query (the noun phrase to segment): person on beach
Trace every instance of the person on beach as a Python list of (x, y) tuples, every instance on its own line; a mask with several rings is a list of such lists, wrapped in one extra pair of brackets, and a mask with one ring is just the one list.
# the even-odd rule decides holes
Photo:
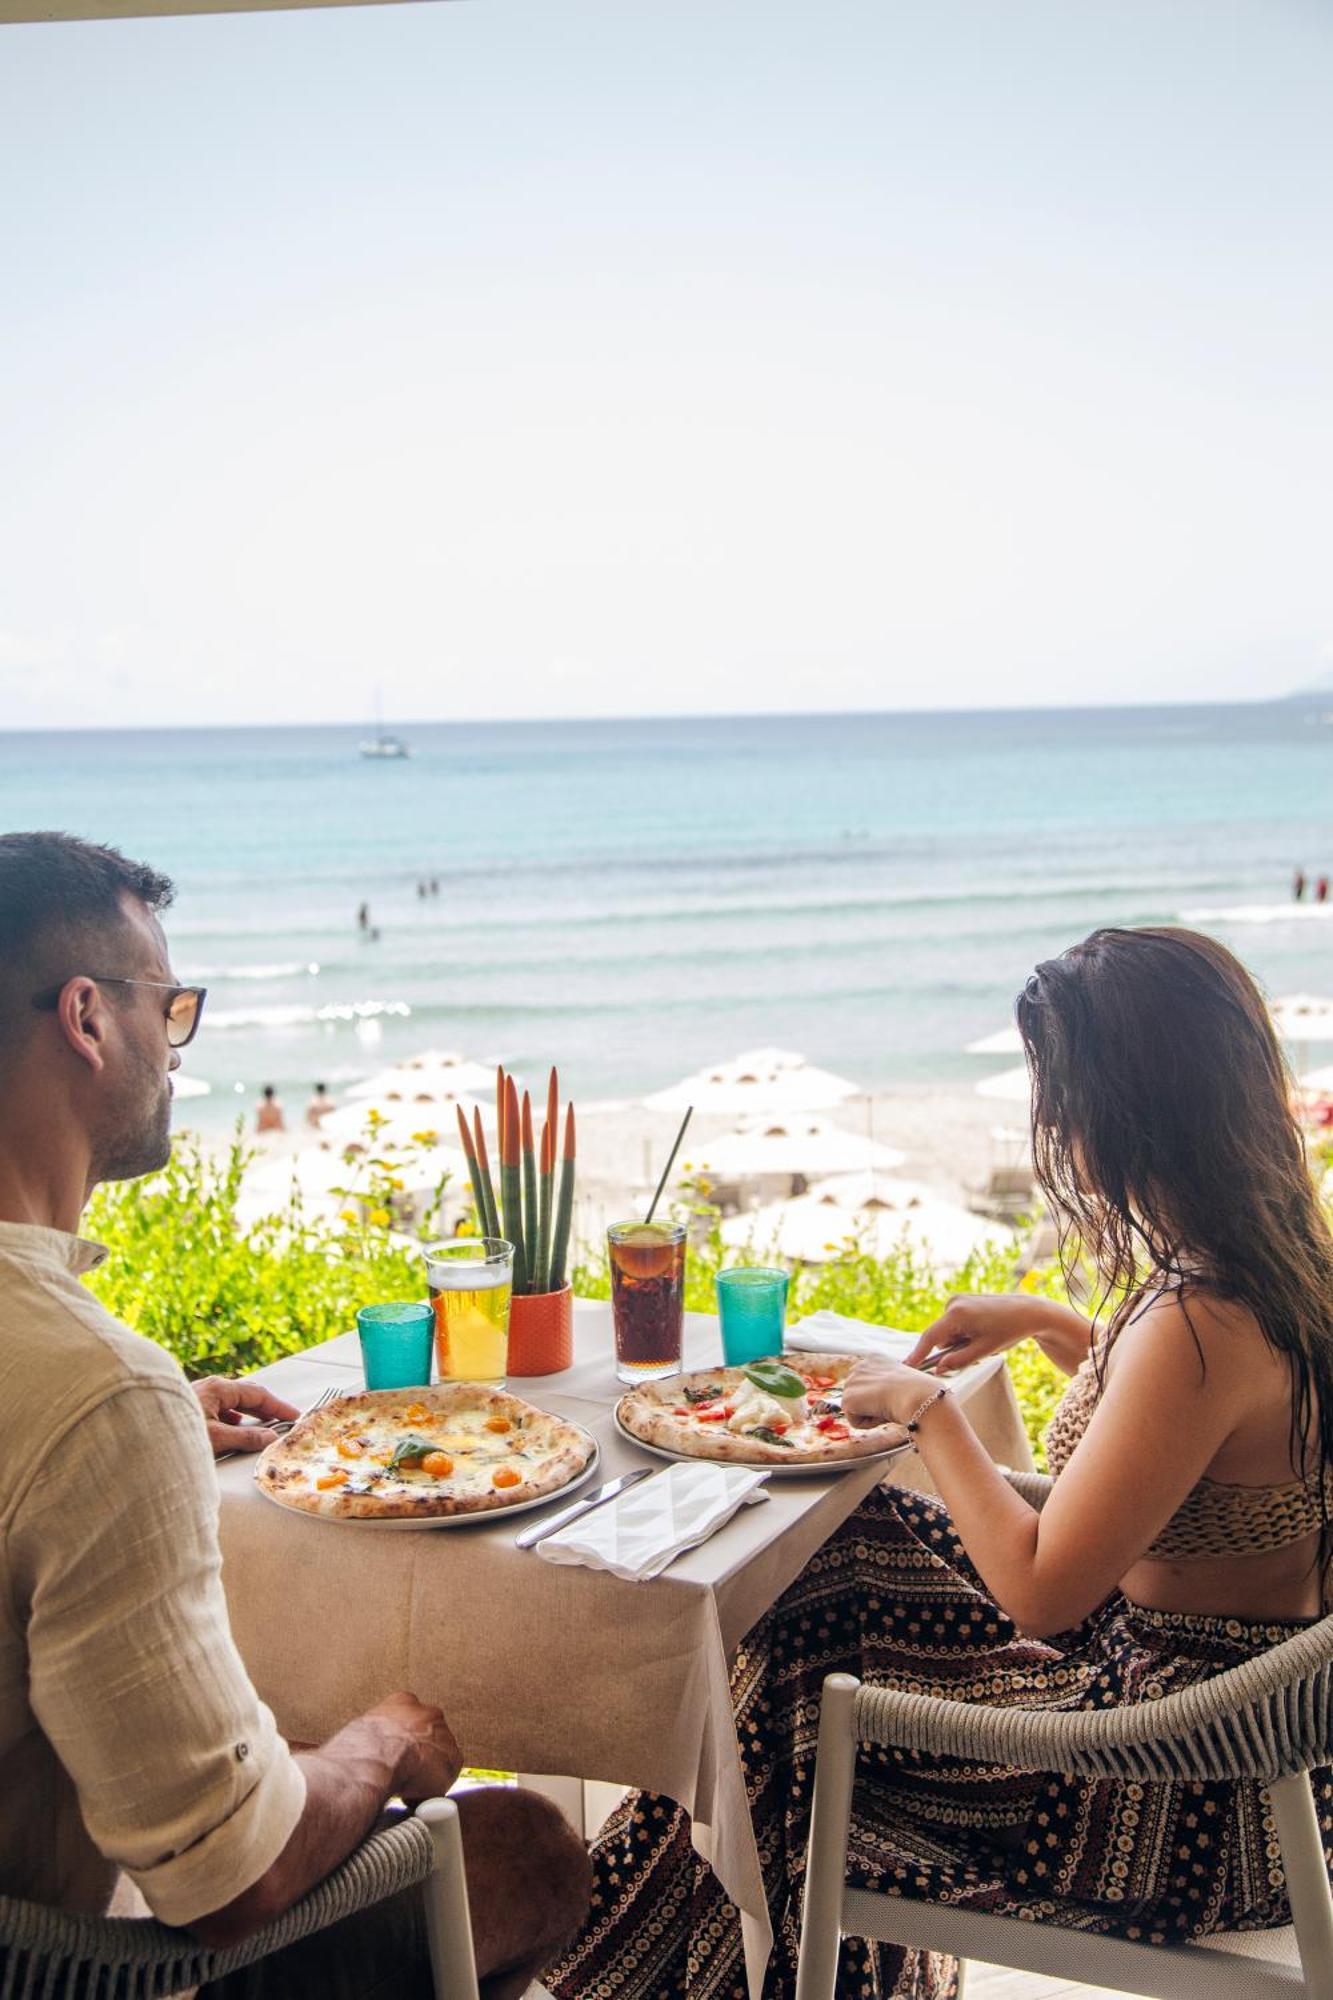
[[(173, 896), (166, 877), (107, 848), (51, 833), (0, 836), (0, 1397), (5, 1413), (0, 1502), (0, 1895), (95, 1915), (132, 1883), (158, 1917), (213, 1946), (231, 1945), (282, 1914), (347, 1857), (393, 1801), (448, 1792), (464, 1758), (440, 1708), (394, 1691), (317, 1748), (288, 1745), (255, 1691), (231, 1634), (221, 1575), (214, 1454), (260, 1450), (296, 1411), (255, 1382), (188, 1381), (170, 1353), (114, 1319), (82, 1281), (107, 1254), (76, 1231), (95, 1186), (158, 1172), (170, 1158), (171, 1076), (200, 1022), (204, 990), (175, 982), (158, 914)], [(587, 1910), (587, 1853), (555, 1807), (534, 1793), (489, 1786), (459, 1797), (473, 1930), (484, 2000), (518, 2000)], [(200, 2000), (424, 2000), (432, 1993), (419, 1895), (393, 1899), (200, 1991)]]
[(1303, 900), (1306, 886), (1306, 876), (1303, 868), (1298, 867), (1294, 873), (1292, 887), (1293, 900), (1299, 902)]
[(273, 1084), (266, 1084), (263, 1088), (260, 1102), (256, 1111), (256, 1130), (258, 1134), (281, 1133), (286, 1131), (284, 1111)]
[[(1333, 1239), (1305, 1161), (1282, 1056), (1262, 998), (1243, 967), (1215, 940), (1180, 929), (1105, 930), (1036, 969), (1015, 1005), (1032, 1079), (1033, 1164), (1071, 1259), (1078, 1248), (1095, 1263), (1106, 1305), (1093, 1324), (1069, 1306), (1027, 1295), (956, 1298), (903, 1362), (863, 1360), (847, 1380), (843, 1407), (852, 1421), (916, 1422), (915, 1443), (942, 1498), (882, 1486), (866, 1499), (738, 1647), (731, 1681), (735, 1716), (775, 1937), (764, 2000), (793, 1995), (821, 1686), (832, 1670), (953, 1700), (1030, 1708), (1097, 1709), (1149, 1700), (1208, 1679), (1293, 1635), (1325, 1611), (1333, 1533)], [(1154, 1942), (1183, 1942), (1223, 1928), (1266, 1928), (1290, 1922), (1267, 1794), (1249, 1781), (1134, 1783), (1041, 1774), (876, 1748), (861, 1751), (851, 1830), (849, 1879), (861, 1886)], [(632, 1792), (595, 1840), (593, 1909), (581, 1937), (543, 1979), (557, 2000), (745, 2000), (740, 1918), (691, 1844), (686, 1815), (669, 1800)], [(942, 1376), (1030, 1337), (1071, 1381), (1046, 1436), (1054, 1489), (1040, 1515), (1020, 1498), (979, 1446)], [(941, 1955), (844, 1939), (836, 1989), (847, 2000), (947, 2000), (957, 1992), (957, 1964)], [(1333, 1778), (1314, 1777), (1323, 1843), (1333, 1862)]]
[(1322, 873), (1316, 880), (1314, 896), (1316, 903), (1323, 904), (1327, 901), (1329, 890), (1329, 877)]
[(312, 1097), (305, 1108), (305, 1123), (318, 1132), (323, 1121), (335, 1108), (334, 1100), (329, 1094), (325, 1083), (320, 1081), (315, 1083)]

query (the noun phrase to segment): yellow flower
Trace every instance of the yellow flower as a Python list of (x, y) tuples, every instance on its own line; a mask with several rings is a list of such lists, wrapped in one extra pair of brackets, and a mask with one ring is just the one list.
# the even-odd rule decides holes
[(438, 1130), (431, 1128), (428, 1128), (414, 1132), (411, 1136), (413, 1142), (422, 1146), (433, 1146), (437, 1144), (439, 1137)]
[(371, 1209), (368, 1218), (371, 1224), (377, 1226), (386, 1226), (390, 1223), (391, 1219), (389, 1210), (383, 1207), (376, 1207)]
[(358, 1219), (357, 1210), (350, 1208), (345, 1208), (340, 1213), (340, 1219), (348, 1223), (355, 1223)]

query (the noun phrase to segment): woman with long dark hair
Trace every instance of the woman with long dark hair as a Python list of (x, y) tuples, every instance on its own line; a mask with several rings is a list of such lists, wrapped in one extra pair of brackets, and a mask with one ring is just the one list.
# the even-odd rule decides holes
[[(1027, 1295), (957, 1298), (905, 1362), (862, 1361), (848, 1381), (844, 1407), (853, 1420), (916, 1422), (915, 1441), (940, 1498), (885, 1487), (870, 1495), (740, 1646), (733, 1674), (735, 1712), (777, 1944), (764, 1991), (775, 2000), (793, 1990), (820, 1687), (831, 1670), (958, 1700), (1051, 1709), (1099, 1708), (1156, 1699), (1272, 1647), (1327, 1609), (1333, 1487), (1333, 1243), (1289, 1105), (1290, 1083), (1265, 1006), (1244, 968), (1213, 939), (1176, 929), (1102, 930), (1035, 971), (1015, 1005), (1032, 1079), (1033, 1160), (1067, 1257), (1093, 1285), (1094, 1317)], [(1183, 1941), (1222, 1928), (1267, 1928), (1289, 1920), (1273, 1822), (1261, 1789), (1243, 1782), (1141, 1784), (1023, 1772), (877, 1748), (859, 1763), (848, 1870), (861, 1884), (1148, 1941)], [(595, 1900), (585, 1933), (546, 1983), (563, 2000), (744, 2000), (739, 1918), (690, 1846), (686, 1816), (668, 1802), (632, 1793), (594, 1844)], [(1072, 1380), (1046, 1438), (1055, 1487), (1038, 1515), (983, 1453), (940, 1377), (1031, 1336)], [(952, 1960), (846, 1939), (836, 1990), (850, 2000), (948, 2000), (957, 1987)], [(1315, 1782), (1325, 1846), (1333, 1855), (1333, 1786), (1325, 1772)]]

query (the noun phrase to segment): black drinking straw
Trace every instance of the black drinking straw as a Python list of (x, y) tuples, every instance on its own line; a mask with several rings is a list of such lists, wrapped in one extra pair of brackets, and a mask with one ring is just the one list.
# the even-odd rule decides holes
[(645, 1220), (645, 1226), (651, 1223), (657, 1204), (661, 1197), (694, 1108), (691, 1104), (687, 1109), (683, 1119)]

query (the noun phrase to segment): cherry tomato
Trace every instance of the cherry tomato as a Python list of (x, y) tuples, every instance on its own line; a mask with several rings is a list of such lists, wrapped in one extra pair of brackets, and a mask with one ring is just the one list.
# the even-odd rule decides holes
[(502, 1466), (493, 1473), (493, 1485), (498, 1489), (505, 1489), (515, 1486), (520, 1483), (521, 1476), (519, 1472), (512, 1468)]
[(328, 1490), (339, 1487), (347, 1481), (349, 1476), (346, 1470), (337, 1468), (316, 1479), (315, 1483), (317, 1490)]
[(485, 1420), (485, 1429), (490, 1432), (497, 1433), (503, 1433), (511, 1429), (510, 1420), (504, 1416), (494, 1415)]
[(445, 1452), (434, 1451), (425, 1455), (421, 1461), (422, 1470), (435, 1478), (445, 1478), (451, 1475), (454, 1469), (454, 1461)]

